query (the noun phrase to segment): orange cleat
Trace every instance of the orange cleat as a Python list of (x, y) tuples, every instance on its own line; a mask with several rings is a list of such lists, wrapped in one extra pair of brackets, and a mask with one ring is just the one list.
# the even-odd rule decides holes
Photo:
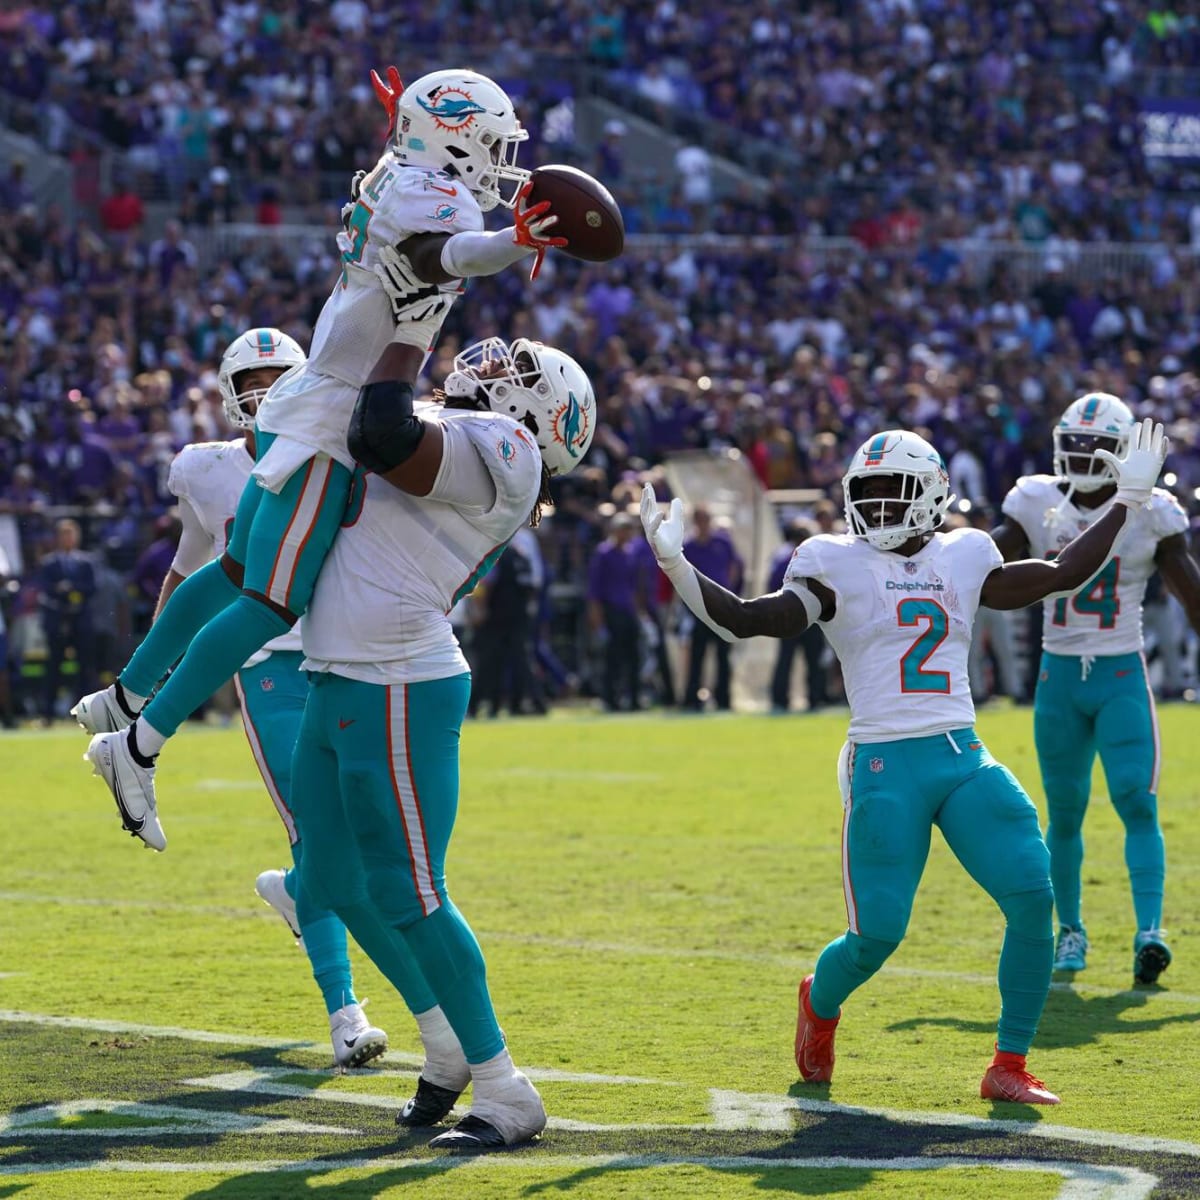
[(1046, 1088), (1045, 1084), (1027, 1071), (1025, 1056), (1001, 1051), (997, 1049), (994, 1058), (983, 1078), (980, 1089), (981, 1098), (986, 1099), (1019, 1103), (1053, 1105), (1060, 1103), (1060, 1099)]
[(806, 1082), (829, 1082), (832, 1077), (835, 1060), (834, 1035), (841, 1016), (825, 1019), (816, 1016), (811, 1007), (810, 996), (814, 976), (809, 974), (799, 986), (798, 1012), (795, 1045), (795, 1059), (802, 1078)]

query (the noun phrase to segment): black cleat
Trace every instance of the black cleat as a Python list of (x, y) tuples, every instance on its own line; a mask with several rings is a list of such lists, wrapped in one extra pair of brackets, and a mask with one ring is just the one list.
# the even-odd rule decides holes
[(1155, 984), (1172, 961), (1172, 954), (1159, 930), (1140, 931), (1135, 940), (1134, 974), (1135, 982), (1147, 985)]
[(496, 1127), (484, 1120), (469, 1113), (451, 1129), (434, 1137), (429, 1144), (430, 1148), (470, 1153), (478, 1153), (504, 1148), (506, 1144), (503, 1136)]
[(435, 1085), (419, 1075), (415, 1095), (406, 1103), (396, 1118), (396, 1123), (402, 1126), (418, 1128), (439, 1124), (450, 1112), (462, 1092)]

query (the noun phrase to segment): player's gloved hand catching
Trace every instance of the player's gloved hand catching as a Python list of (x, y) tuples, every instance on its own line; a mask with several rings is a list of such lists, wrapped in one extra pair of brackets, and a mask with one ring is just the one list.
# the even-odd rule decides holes
[(530, 280), (537, 279), (547, 248), (561, 248), (569, 245), (566, 238), (549, 236), (548, 231), (557, 221), (557, 217), (549, 213), (550, 203), (546, 200), (525, 208), (534, 184), (528, 180), (519, 191), (514, 216), (513, 240), (516, 245), (533, 248), (536, 253), (530, 273)]
[(667, 514), (660, 509), (652, 485), (645, 483), (640, 503), (640, 516), (646, 537), (659, 563), (665, 564), (681, 557), (684, 537), (683, 506), (679, 497), (672, 500)]
[(397, 102), (405, 89), (396, 67), (392, 65), (386, 68), (386, 83), (373, 68), (371, 74), (371, 82), (377, 97), (387, 113), (388, 119), (387, 142), (395, 135)]
[(1125, 457), (1121, 460), (1108, 450), (1100, 449), (1095, 451), (1095, 456), (1112, 466), (1117, 478), (1117, 490), (1115, 500), (1131, 508), (1138, 508), (1148, 504), (1169, 448), (1169, 441), (1165, 436), (1163, 424), (1154, 422), (1152, 418), (1147, 418), (1133, 428)]
[(391, 303), (394, 318), (397, 324), (430, 320), (443, 316), (453, 303), (454, 295), (443, 292), (440, 287), (420, 279), (415, 273), (407, 257), (395, 247), (389, 246), (379, 251), (379, 262), (374, 269)]

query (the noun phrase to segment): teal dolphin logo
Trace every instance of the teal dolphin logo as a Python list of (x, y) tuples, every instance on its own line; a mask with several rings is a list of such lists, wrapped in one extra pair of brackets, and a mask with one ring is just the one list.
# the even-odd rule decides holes
[(488, 110), (477, 102), (467, 92), (454, 88), (445, 88), (434, 93), (431, 102), (422, 97), (417, 98), (418, 105), (441, 127), (453, 131), (458, 131), (469, 127), (479, 115), (485, 114)]
[(560, 413), (555, 426), (561, 425), (561, 435), (563, 443), (571, 456), (575, 458), (579, 458), (579, 451), (574, 447), (583, 440), (586, 430), (585, 412), (573, 392), (568, 392), (568, 403)]
[(515, 446), (506, 437), (502, 437), (497, 444), (497, 450), (500, 457), (505, 464), (511, 468), (517, 452)]

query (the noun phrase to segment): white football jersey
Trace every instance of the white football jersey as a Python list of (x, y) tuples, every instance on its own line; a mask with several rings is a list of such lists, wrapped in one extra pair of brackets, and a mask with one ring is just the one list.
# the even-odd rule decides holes
[[(388, 150), (364, 180), (347, 229), (337, 236), (343, 270), (318, 318), (306, 366), (296, 367), (274, 385), (259, 407), (256, 420), (263, 430), (284, 435), (329, 454), (352, 470), (354, 464), (344, 444), (356, 397), (385, 348), (392, 343), (412, 344), (427, 352), (432, 348), (446, 314), (424, 321), (395, 322), (390, 301), (376, 272), (380, 250), (419, 233), (452, 233), (483, 230), (483, 214), (465, 185), (441, 172), (402, 165)], [(463, 290), (462, 280), (428, 286), (429, 293), (457, 297)]]
[(798, 590), (804, 577), (818, 580), (836, 594), (836, 611), (833, 619), (822, 625), (841, 663), (851, 715), (848, 737), (852, 742), (871, 743), (926, 736), (973, 725), (975, 715), (968, 678), (968, 659), (973, 625), (984, 581), (1003, 561), (992, 539), (980, 530), (964, 529), (936, 534), (911, 558), (878, 549), (851, 535), (819, 535), (808, 539), (795, 550), (784, 577), (784, 589)]
[[(209, 559), (219, 557), (224, 551), (242, 491), (251, 474), (253, 462), (243, 437), (228, 442), (196, 443), (184, 447), (172, 462), (168, 477), (168, 490), (190, 509), (210, 541)], [(244, 665), (249, 666), (261, 661), (274, 651), (300, 651), (301, 637), (298, 624), (286, 633), (270, 641)]]
[[(1155, 489), (1149, 506), (1131, 512), (1115, 545), (1114, 553), (1100, 572), (1075, 595), (1044, 601), (1043, 648), (1050, 653), (1072, 656), (1110, 656), (1139, 652), (1143, 649), (1142, 604), (1146, 584), (1155, 569), (1155, 557), (1160, 540), (1187, 531), (1188, 518), (1174, 497), (1162, 489)], [(1024, 530), (1032, 558), (1052, 558), (1080, 533), (1110, 510), (1112, 500), (1093, 510), (1063, 502), (1064, 495), (1055, 476), (1035, 475), (1021, 478), (1006, 497), (1001, 510)]]
[(401, 683), (448, 677), (469, 670), (447, 616), (457, 602), (475, 588), (529, 517), (540, 491), (543, 459), (529, 430), (503, 414), (438, 410), (443, 439), (443, 461), (431, 492), (422, 498), (408, 495), (374, 475), (359, 476), (364, 485), (360, 508), (355, 497), (323, 568), (303, 626), (306, 667), (372, 683)]

